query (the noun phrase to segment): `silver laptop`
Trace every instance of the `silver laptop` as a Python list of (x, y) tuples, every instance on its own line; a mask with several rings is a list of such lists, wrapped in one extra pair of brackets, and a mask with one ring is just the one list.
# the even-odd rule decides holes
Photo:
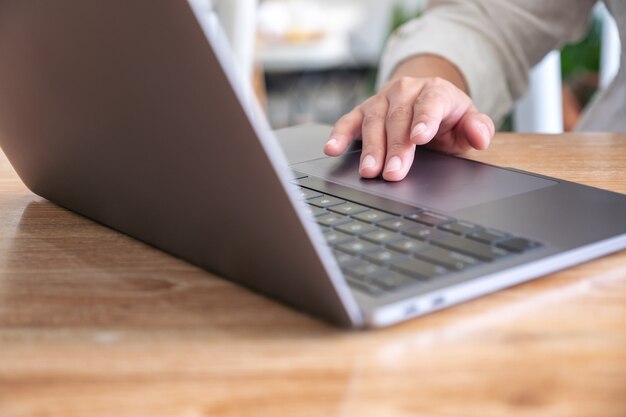
[(624, 248), (626, 244), (626, 196), (534, 174), (505, 169), (418, 149), (410, 176), (400, 183), (361, 179), (357, 174), (358, 146), (339, 159), (325, 157), (320, 151), (329, 129), (311, 125), (279, 132), (280, 142), (257, 110), (246, 87), (238, 84), (225, 45), (200, 25), (189, 1), (115, 0), (0, 1), (0, 145), (28, 188), (53, 202), (305, 312), (346, 327), (382, 327), (412, 318)]

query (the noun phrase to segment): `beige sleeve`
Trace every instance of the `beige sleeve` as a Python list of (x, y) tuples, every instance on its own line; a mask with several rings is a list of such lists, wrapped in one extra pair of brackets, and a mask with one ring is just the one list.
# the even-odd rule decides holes
[(592, 8), (597, 0), (431, 0), (423, 17), (412, 21), (399, 28), (390, 39), (383, 56), (379, 77), (380, 84), (388, 79), (396, 66), (409, 57), (420, 54), (431, 54), (445, 58), (457, 66), (464, 76), (471, 96), (479, 109), (498, 121), (509, 111), (515, 99), (522, 95), (527, 86), (529, 70), (546, 54), (566, 42), (574, 41), (584, 35), (588, 26)]

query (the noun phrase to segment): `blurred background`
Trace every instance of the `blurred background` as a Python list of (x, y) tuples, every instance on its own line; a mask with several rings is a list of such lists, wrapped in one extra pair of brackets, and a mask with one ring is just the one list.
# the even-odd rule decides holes
[[(309, 122), (333, 123), (341, 116), (374, 92), (378, 61), (387, 38), (394, 29), (406, 21), (419, 16), (427, 0), (193, 0), (202, 12), (204, 22), (208, 25), (220, 25), (231, 43), (244, 76), (254, 80), (255, 90), (274, 129)], [(599, 4), (594, 13), (587, 36), (580, 42), (549, 54), (532, 72), (529, 91), (498, 129), (550, 133), (573, 130), (584, 107), (597, 90), (608, 84), (618, 70), (620, 45), (615, 24), (603, 5)]]

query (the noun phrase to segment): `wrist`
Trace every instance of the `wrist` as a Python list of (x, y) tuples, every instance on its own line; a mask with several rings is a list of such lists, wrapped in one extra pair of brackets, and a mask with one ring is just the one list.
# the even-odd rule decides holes
[(396, 67), (390, 78), (391, 80), (406, 76), (417, 78), (427, 78), (438, 77), (447, 80), (464, 92), (469, 95), (469, 91), (465, 78), (462, 73), (456, 66), (446, 59), (442, 57), (434, 55), (428, 55), (427, 54), (414, 56), (403, 61)]

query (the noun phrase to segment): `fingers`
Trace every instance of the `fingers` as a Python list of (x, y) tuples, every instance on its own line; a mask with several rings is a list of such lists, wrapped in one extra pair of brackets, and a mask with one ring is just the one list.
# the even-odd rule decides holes
[(435, 140), (428, 145), (433, 149), (448, 153), (457, 154), (465, 152), (471, 149), (483, 150), (488, 147), (495, 133), (495, 127), (492, 120), (486, 115), (479, 112), (473, 107), (465, 113), (457, 124), (453, 129), (438, 134)]
[(401, 102), (390, 105), (386, 120), (386, 132), (387, 140), (386, 159), (383, 172), (383, 179), (390, 181), (398, 181), (404, 178), (407, 174), (413, 161), (415, 149), (415, 145), (408, 140), (413, 116), (412, 102), (407, 101)]
[(413, 162), (415, 153), (415, 145), (411, 144), (407, 144), (403, 149), (388, 154), (383, 173), (383, 178), (388, 181), (399, 181), (405, 178)]
[(383, 167), (386, 150), (386, 118), (389, 104), (386, 98), (380, 96), (376, 96), (364, 102), (362, 111), (364, 115), (362, 129), (362, 146), (361, 161), (359, 171), (360, 175), (365, 178), (373, 178), (379, 175)]
[(459, 153), (471, 148), (484, 149), (488, 147), (495, 131), (494, 124), (488, 116), (477, 111), (470, 98), (453, 84), (445, 80), (437, 78), (424, 79), (407, 77), (402, 77), (391, 82), (377, 94), (341, 118), (337, 123), (324, 150), (329, 156), (336, 156), (344, 152), (351, 142), (360, 135), (363, 143), (359, 172), (364, 178), (372, 178), (381, 174), (386, 181), (399, 181), (406, 176), (413, 162), (415, 146), (427, 144), (433, 148), (452, 153)]
[(486, 115), (479, 112), (466, 94), (447, 81), (437, 78), (429, 80), (424, 86), (415, 100), (413, 121), (410, 136), (411, 142), (420, 145), (428, 144), (435, 149), (450, 153), (461, 153), (472, 148), (480, 150), (487, 148), (495, 132), (495, 127), (492, 120)]
[(387, 149), (387, 158), (383, 174), (383, 178), (390, 181), (398, 181), (403, 179), (407, 174), (413, 162), (415, 145), (422, 145), (430, 142), (437, 134), (443, 125), (454, 125), (462, 115), (466, 108), (471, 105), (471, 100), (462, 98), (464, 94), (449, 82), (438, 79), (431, 79), (421, 85), (419, 90), (413, 91), (410, 102), (405, 102), (397, 106), (392, 105), (388, 116), (387, 131), (388, 138)]
[(445, 128), (442, 124), (452, 127), (457, 123), (465, 112), (471, 105), (471, 101), (468, 97), (449, 82), (438, 78), (435, 78), (428, 81), (421, 90), (415, 101), (413, 109), (413, 119), (409, 137), (411, 142), (417, 145), (423, 145), (428, 143)]
[(359, 171), (360, 175), (366, 178), (374, 178), (380, 174), (384, 162), (386, 142), (385, 123), (388, 106), (387, 100), (381, 96), (374, 96), (341, 118), (336, 124), (324, 149), (325, 153), (330, 156), (337, 156), (344, 152), (354, 139), (361, 136), (363, 143)]
[(493, 122), (489, 116), (474, 110), (468, 112), (464, 115), (459, 123), (457, 135), (463, 135), (465, 140), (470, 147), (479, 150), (487, 149), (495, 133), (495, 127)]
[(339, 120), (335, 125), (330, 135), (329, 139), (324, 148), (325, 153), (330, 156), (337, 156), (343, 153), (354, 139), (360, 136), (364, 116), (359, 107), (358, 107), (353, 110), (342, 117)]

